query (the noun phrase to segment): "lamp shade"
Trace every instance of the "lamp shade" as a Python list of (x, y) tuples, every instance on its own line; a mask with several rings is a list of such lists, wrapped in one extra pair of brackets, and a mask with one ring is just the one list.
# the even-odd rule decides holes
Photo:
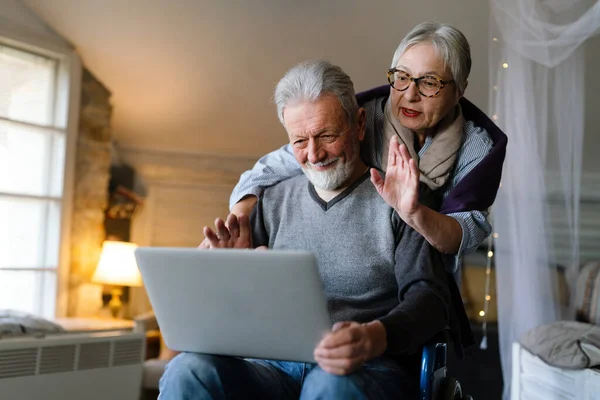
[(134, 254), (134, 250), (138, 247), (134, 243), (114, 241), (104, 241), (99, 262), (91, 281), (98, 283), (125, 286), (142, 286), (142, 281), (141, 276), (138, 269)]

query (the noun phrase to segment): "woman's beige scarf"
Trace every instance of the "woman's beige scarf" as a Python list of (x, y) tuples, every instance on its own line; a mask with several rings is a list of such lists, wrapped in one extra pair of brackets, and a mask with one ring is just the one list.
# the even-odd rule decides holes
[(432, 141), (423, 156), (420, 159), (414, 145), (415, 135), (413, 131), (402, 126), (392, 113), (391, 96), (387, 101), (384, 111), (383, 141), (381, 166), (385, 171), (387, 167), (389, 144), (391, 138), (396, 134), (400, 144), (405, 144), (411, 156), (418, 164), (420, 172), (420, 180), (434, 191), (445, 185), (453, 170), (457, 155), (463, 140), (463, 127), (464, 121), (461, 108), (458, 104), (451, 112), (440, 121)]

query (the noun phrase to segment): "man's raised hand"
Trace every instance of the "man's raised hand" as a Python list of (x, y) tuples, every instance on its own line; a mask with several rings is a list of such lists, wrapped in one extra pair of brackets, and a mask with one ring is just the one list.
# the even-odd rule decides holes
[(206, 225), (203, 231), (205, 236), (204, 240), (199, 247), (204, 249), (209, 248), (227, 248), (248, 249), (252, 249), (252, 237), (249, 219), (245, 214), (238, 217), (234, 214), (229, 214), (226, 224), (220, 217), (215, 220), (215, 231)]

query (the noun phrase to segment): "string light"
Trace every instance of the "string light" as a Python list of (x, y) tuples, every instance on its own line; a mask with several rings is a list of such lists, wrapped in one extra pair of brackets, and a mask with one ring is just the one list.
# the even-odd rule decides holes
[(493, 249), (493, 238), (497, 237), (497, 233), (496, 233), (488, 238), (488, 246), (486, 268), (485, 290), (484, 305), (483, 310), (479, 311), (479, 316), (483, 318), (482, 323), (482, 340), (480, 344), (480, 349), (484, 350), (487, 349), (487, 317), (489, 309), (489, 303), (491, 300), (490, 288), (491, 280), (491, 275), (492, 259), (494, 255)]
[[(483, 310), (479, 311), (479, 315), (482, 319), (482, 339), (480, 345), (480, 349), (484, 350), (487, 349), (487, 322), (489, 306), (491, 299), (490, 289), (491, 283), (491, 276), (492, 260), (494, 256), (493, 247), (493, 240), (498, 238), (499, 234), (496, 232), (488, 237), (488, 245), (486, 265), (485, 293)], [(503, 69), (507, 69), (509, 65), (506, 61), (501, 64)], [(498, 115), (493, 113), (492, 118), (496, 122), (498, 119)], [(493, 84), (492, 88), (494, 91), (498, 91), (498, 86)], [(493, 36), (492, 41), (494, 42), (498, 42), (498, 38)], [(502, 186), (501, 182), (499, 184), (499, 190)]]

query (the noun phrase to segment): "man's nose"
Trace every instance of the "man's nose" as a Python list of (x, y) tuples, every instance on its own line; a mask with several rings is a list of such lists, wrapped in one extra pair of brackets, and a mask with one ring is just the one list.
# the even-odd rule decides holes
[(416, 102), (420, 99), (420, 95), (417, 84), (416, 82), (410, 82), (409, 86), (408, 87), (405, 91), (403, 97), (407, 100), (412, 102)]
[(323, 153), (324, 153), (320, 144), (319, 141), (311, 138), (309, 141), (308, 146), (308, 161), (313, 164), (318, 162), (323, 161)]

